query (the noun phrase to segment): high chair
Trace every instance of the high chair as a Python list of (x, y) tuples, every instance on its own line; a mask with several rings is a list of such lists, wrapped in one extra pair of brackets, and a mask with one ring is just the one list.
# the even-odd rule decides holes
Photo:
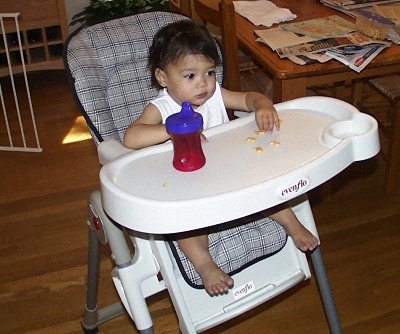
[[(99, 325), (127, 311), (140, 333), (153, 333), (153, 324), (146, 303), (146, 298), (167, 289), (174, 306), (182, 333), (197, 333), (209, 329), (267, 301), (311, 276), (306, 256), (296, 248), (292, 240), (276, 222), (267, 218), (255, 221), (252, 214), (280, 203), (288, 201), (301, 222), (314, 234), (318, 234), (305, 192), (328, 180), (354, 161), (369, 158), (379, 151), (376, 122), (371, 117), (358, 113), (356, 109), (342, 101), (317, 97), (300, 99), (276, 105), (290, 131), (281, 133), (283, 142), (296, 144), (300, 141), (285, 135), (301, 131), (298, 121), (311, 118), (319, 134), (322, 126), (321, 143), (299, 154), (300, 150), (292, 152), (294, 160), (300, 160), (303, 167), (278, 163), (274, 177), (267, 182), (252, 179), (259, 173), (247, 173), (248, 161), (244, 158), (226, 165), (222, 175), (215, 175), (214, 163), (222, 163), (231, 159), (233, 147), (243, 151), (241, 157), (252, 153), (251, 159), (257, 159), (253, 149), (249, 154), (243, 135), (249, 132), (254, 133), (254, 114), (205, 131), (211, 145), (204, 145), (208, 163), (198, 174), (182, 173), (177, 175), (169, 163), (171, 142), (134, 152), (121, 146), (125, 129), (140, 114), (145, 104), (158, 93), (150, 84), (150, 74), (147, 69), (148, 49), (156, 32), (167, 23), (188, 18), (178, 14), (162, 12), (150, 12), (117, 19), (81, 29), (70, 36), (66, 44), (64, 58), (67, 72), (76, 98), (98, 148), (99, 160), (103, 167), (100, 174), (101, 190), (90, 193), (88, 206), (89, 250), (86, 312), (81, 324), (85, 333), (97, 333)], [(168, 234), (213, 225), (215, 230), (209, 236), (211, 253), (216, 263), (234, 278), (235, 285), (228, 294), (211, 298), (203, 288), (196, 272)], [(109, 244), (116, 265), (111, 274), (121, 302), (102, 309), (97, 309), (97, 284), (99, 272), (99, 246)], [(330, 328), (332, 333), (342, 333), (341, 327), (325, 270), (319, 246), (311, 257)], [(134, 164), (148, 158), (157, 160), (152, 165)], [(222, 82), (222, 66), (217, 69), (218, 82)], [(182, 182), (178, 199), (173, 189)], [(134, 255), (130, 254), (129, 241), (134, 245)], [(170, 199), (151, 198), (167, 194)], [(196, 188), (196, 180), (206, 186)], [(158, 190), (151, 192), (155, 181)], [(249, 181), (256, 183), (252, 186), (245, 186)], [(140, 196), (149, 191), (149, 198)], [(187, 178), (194, 182), (188, 187)], [(217, 153), (220, 159), (211, 159)], [(273, 173), (274, 168), (270, 163), (269, 168)], [(268, 156), (258, 155), (261, 160)], [(225, 135), (235, 133), (232, 138)], [(314, 163), (317, 155), (319, 164)]]

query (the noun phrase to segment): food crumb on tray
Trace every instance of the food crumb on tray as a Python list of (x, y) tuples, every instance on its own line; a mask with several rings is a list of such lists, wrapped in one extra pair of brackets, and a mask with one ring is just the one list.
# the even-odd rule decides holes
[(255, 142), (256, 140), (256, 138), (254, 137), (247, 137), (246, 140), (248, 142)]
[(271, 141), (270, 144), (271, 146), (276, 147), (280, 146), (282, 144), (278, 141)]

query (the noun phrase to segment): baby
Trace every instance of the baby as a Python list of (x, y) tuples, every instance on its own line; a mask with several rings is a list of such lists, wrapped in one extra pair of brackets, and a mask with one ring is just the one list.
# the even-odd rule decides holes
[[(254, 112), (257, 125), (259, 129), (271, 132), (275, 129), (279, 131), (279, 121), (277, 113), (271, 101), (265, 95), (255, 92), (234, 92), (220, 87), (216, 80), (216, 66), (221, 63), (215, 41), (204, 26), (190, 20), (182, 20), (168, 25), (158, 31), (149, 50), (149, 67), (151, 71), (153, 85), (159, 88), (159, 95), (147, 104), (142, 114), (128, 128), (124, 137), (124, 145), (133, 149), (139, 149), (161, 143), (169, 140), (170, 136), (166, 130), (165, 123), (167, 116), (179, 112), (183, 101), (190, 102), (195, 110), (202, 115), (204, 122), (204, 129), (228, 122), (226, 109)], [(225, 294), (234, 284), (233, 279), (218, 267), (214, 262), (209, 252), (208, 235), (207, 229), (175, 234), (175, 238), (183, 252), (191, 262), (201, 278), (207, 292), (211, 295)], [(319, 244), (319, 240), (301, 224), (291, 209), (286, 207), (275, 211), (268, 215), (278, 222), (293, 239), (297, 247), (303, 251), (311, 251)]]

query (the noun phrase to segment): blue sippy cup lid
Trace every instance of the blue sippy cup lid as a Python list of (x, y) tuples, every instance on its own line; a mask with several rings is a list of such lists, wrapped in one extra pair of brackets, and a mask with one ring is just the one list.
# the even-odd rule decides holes
[(190, 103), (188, 102), (182, 102), (182, 108), (180, 112), (169, 116), (166, 120), (166, 128), (169, 133), (178, 134), (185, 134), (200, 131), (203, 127), (203, 118), (201, 114), (194, 111)]

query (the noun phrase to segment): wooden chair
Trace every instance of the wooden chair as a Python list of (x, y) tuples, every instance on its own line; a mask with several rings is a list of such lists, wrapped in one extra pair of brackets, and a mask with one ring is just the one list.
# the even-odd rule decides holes
[(193, 0), (194, 11), (205, 24), (209, 23), (219, 28), (221, 32), (222, 44), (225, 60), (225, 73), (226, 73), (224, 85), (228, 90), (240, 91), (240, 76), (238, 58), (238, 43), (236, 35), (235, 12), (233, 2), (230, 0), (222, 0), (218, 3), (218, 7), (209, 1), (199, 0)]
[(192, 17), (193, 13), (192, 12), (192, 7), (191, 0), (170, 0), (169, 2), (170, 10), (173, 12), (185, 15), (191, 17)]
[[(222, 42), (222, 48), (224, 55), (224, 87), (233, 91), (241, 91), (240, 80), (240, 74), (238, 56), (239, 51), (236, 33), (235, 14), (233, 2), (230, 0), (221, 0), (217, 6), (215, 2), (200, 0), (193, 0), (193, 17), (197, 17), (205, 24), (210, 24), (219, 28), (220, 30)], [(233, 110), (227, 110), (228, 116), (230, 120), (236, 118)]]
[[(385, 190), (387, 194), (391, 195), (397, 192), (400, 187), (400, 74), (395, 74), (393, 75), (376, 78), (369, 80), (367, 84), (372, 87), (390, 102), (391, 108), (388, 117), (386, 117), (384, 121), (377, 120), (382, 133), (388, 137), (389, 141), (388, 149), (385, 155), (387, 162), (385, 174)], [(364, 112), (374, 115), (372, 108), (369, 108), (363, 100), (363, 82), (359, 82), (355, 85), (354, 92), (354, 105)]]

